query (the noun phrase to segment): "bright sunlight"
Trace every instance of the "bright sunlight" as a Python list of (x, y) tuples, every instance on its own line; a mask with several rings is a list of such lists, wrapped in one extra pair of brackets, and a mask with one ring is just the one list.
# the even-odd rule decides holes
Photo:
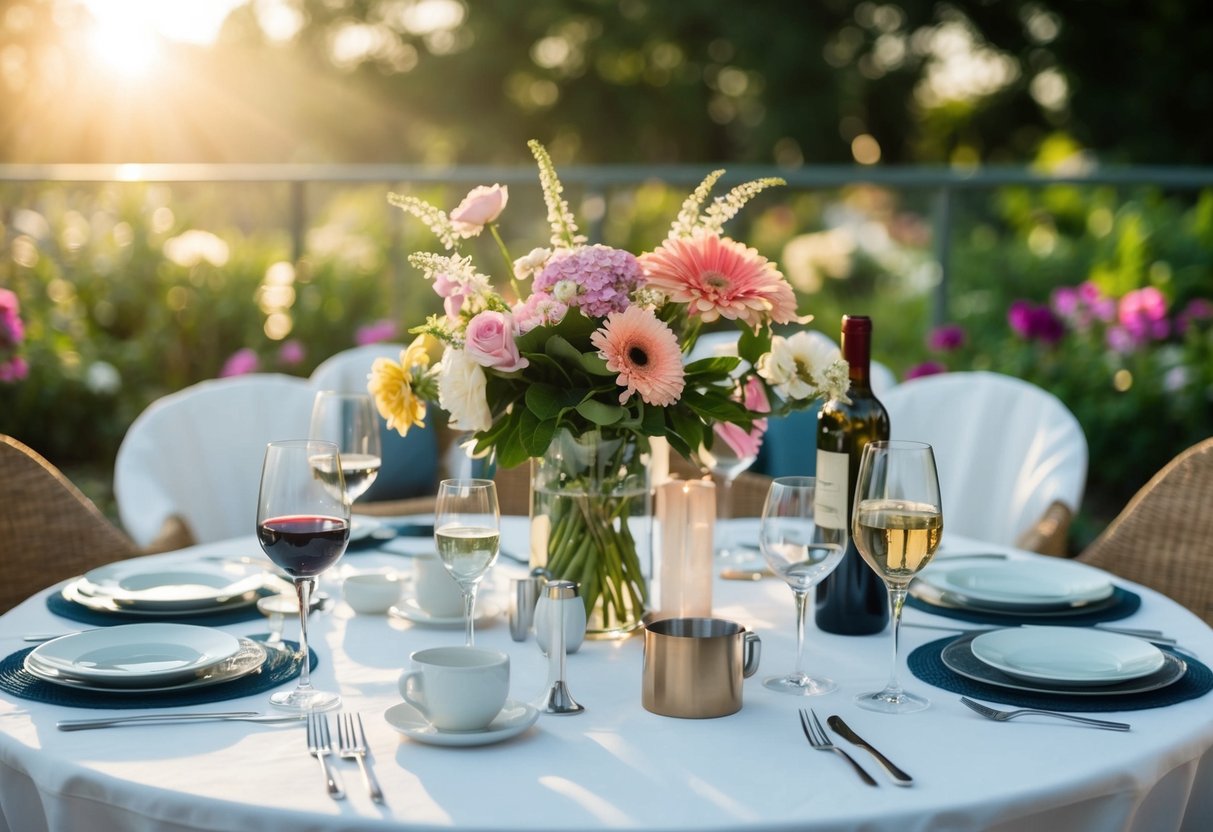
[(90, 40), (93, 54), (101, 64), (124, 75), (139, 76), (154, 70), (166, 40), (202, 44), (211, 43), (216, 38), (224, 20), (232, 9), (241, 4), (244, 0), (81, 0), (95, 20), (95, 27)]

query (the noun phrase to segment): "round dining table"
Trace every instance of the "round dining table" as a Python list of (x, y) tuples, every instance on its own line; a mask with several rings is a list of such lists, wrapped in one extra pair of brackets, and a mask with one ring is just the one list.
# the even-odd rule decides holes
[[(907, 653), (950, 633), (923, 627), (976, 627), (914, 607), (905, 610), (899, 673), (904, 686), (931, 699), (929, 709), (904, 716), (860, 710), (854, 696), (884, 686), (893, 655), (890, 631), (861, 637), (824, 634), (810, 622), (805, 643), (805, 669), (837, 681), (837, 691), (812, 698), (764, 689), (763, 678), (791, 671), (796, 657), (792, 591), (780, 580), (714, 581), (712, 613), (756, 632), (762, 641), (759, 670), (744, 682), (742, 710), (720, 719), (683, 719), (656, 715), (641, 706), (643, 638), (586, 642), (565, 662), (568, 691), (585, 709), (576, 715), (542, 715), (531, 728), (496, 744), (453, 748), (417, 742), (390, 725), (384, 713), (402, 702), (397, 683), (416, 649), (464, 643), (463, 627), (431, 627), (401, 617), (356, 614), (341, 600), (340, 579), (351, 570), (411, 569), (411, 556), (433, 546), (427, 538), (398, 537), (377, 549), (350, 551), (321, 585), (333, 602), (309, 618), (309, 638), (318, 658), (312, 682), (341, 693), (344, 711), (361, 714), (384, 803), (372, 802), (353, 760), (335, 761), (347, 797), (331, 799), (308, 749), (304, 725), (213, 722), (62, 732), (59, 720), (159, 711), (73, 708), (0, 694), (0, 829), (15, 832), (273, 832), (433, 829), (502, 832), (533, 830), (652, 830), (658, 832), (745, 830), (949, 830), (1142, 832), (1213, 830), (1213, 698), (1206, 696), (1162, 707), (1091, 715), (1131, 723), (1129, 732), (1103, 730), (1038, 716), (997, 723), (968, 710), (953, 692), (924, 683), (907, 670)], [(526, 566), (506, 556), (526, 552), (527, 519), (503, 518), (503, 553), (481, 594), (475, 644), (510, 655), (510, 697), (520, 702), (540, 701), (548, 688), (548, 663), (532, 637), (514, 642), (505, 612), (509, 578), (526, 575)], [(1193, 659), (1213, 660), (1213, 630), (1185, 609), (1149, 588), (1115, 581), (1141, 597), (1140, 609), (1117, 625), (1161, 629)], [(822, 719), (835, 713), (914, 778), (911, 786), (896, 785), (864, 751), (835, 738), (878, 782), (868, 786), (841, 757), (810, 747), (797, 713), (808, 706)], [(59, 586), (49, 587), (0, 617), (4, 656), (27, 647), (23, 635), (77, 630), (83, 625), (52, 614), (46, 600)], [(153, 556), (162, 565), (212, 557), (262, 558), (253, 536)], [(265, 693), (223, 702), (177, 708), (172, 711), (272, 711)], [(1003, 551), (1018, 557), (1040, 557), (949, 536), (940, 557), (967, 551)], [(221, 628), (242, 637), (267, 631), (264, 618)], [(754, 521), (733, 521), (739, 538), (755, 532)], [(295, 638), (298, 625), (287, 622), (286, 637)]]

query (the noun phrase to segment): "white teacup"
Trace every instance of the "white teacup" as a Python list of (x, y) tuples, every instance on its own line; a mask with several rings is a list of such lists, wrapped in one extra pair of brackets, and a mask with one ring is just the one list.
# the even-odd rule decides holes
[(398, 682), (401, 695), (436, 728), (445, 731), (472, 731), (485, 729), (501, 710), (505, 703), (509, 688), (509, 657), (505, 653), (467, 646), (448, 646), (415, 651), (410, 657), (415, 669), (404, 672)]
[(458, 584), (451, 576), (436, 553), (417, 554), (413, 559), (414, 578), (413, 582), (416, 603), (425, 612), (435, 617), (450, 618), (461, 616), (464, 611), (463, 593)]
[(386, 613), (401, 598), (403, 583), (401, 576), (394, 572), (364, 572), (351, 574), (345, 577), (342, 587), (343, 596), (348, 605), (357, 613), (373, 615)]

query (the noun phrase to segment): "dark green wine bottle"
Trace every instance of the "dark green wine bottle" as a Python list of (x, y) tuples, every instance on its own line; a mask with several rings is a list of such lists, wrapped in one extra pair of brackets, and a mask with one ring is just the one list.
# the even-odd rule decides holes
[(835, 398), (825, 403), (818, 414), (815, 505), (815, 519), (818, 526), (848, 529), (848, 547), (837, 568), (818, 585), (816, 593), (816, 623), (820, 630), (836, 634), (863, 635), (882, 632), (888, 620), (887, 591), (881, 579), (862, 559), (850, 534), (854, 495), (863, 448), (871, 441), (886, 440), (890, 437), (890, 421), (886, 410), (872, 392), (870, 381), (871, 319), (865, 316), (843, 316), (840, 349), (849, 366), (849, 404)]

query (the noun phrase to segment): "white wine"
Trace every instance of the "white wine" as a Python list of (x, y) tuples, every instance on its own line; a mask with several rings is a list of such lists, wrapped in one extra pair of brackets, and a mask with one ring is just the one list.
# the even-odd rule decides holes
[(488, 527), (462, 526), (451, 525), (440, 528), (436, 531), (435, 536), (438, 554), (453, 577), (460, 584), (471, 584), (482, 578), (497, 556), (499, 544), (499, 531)]
[(930, 562), (941, 539), (943, 527), (940, 509), (932, 505), (901, 500), (862, 500), (856, 508), (853, 533), (857, 547), (865, 561), (892, 586), (905, 586), (924, 567)]
[(375, 455), (355, 453), (342, 453), (341, 458), (341, 467), (347, 492), (351, 502), (355, 501), (367, 491), (374, 482), (381, 467), (381, 458)]

